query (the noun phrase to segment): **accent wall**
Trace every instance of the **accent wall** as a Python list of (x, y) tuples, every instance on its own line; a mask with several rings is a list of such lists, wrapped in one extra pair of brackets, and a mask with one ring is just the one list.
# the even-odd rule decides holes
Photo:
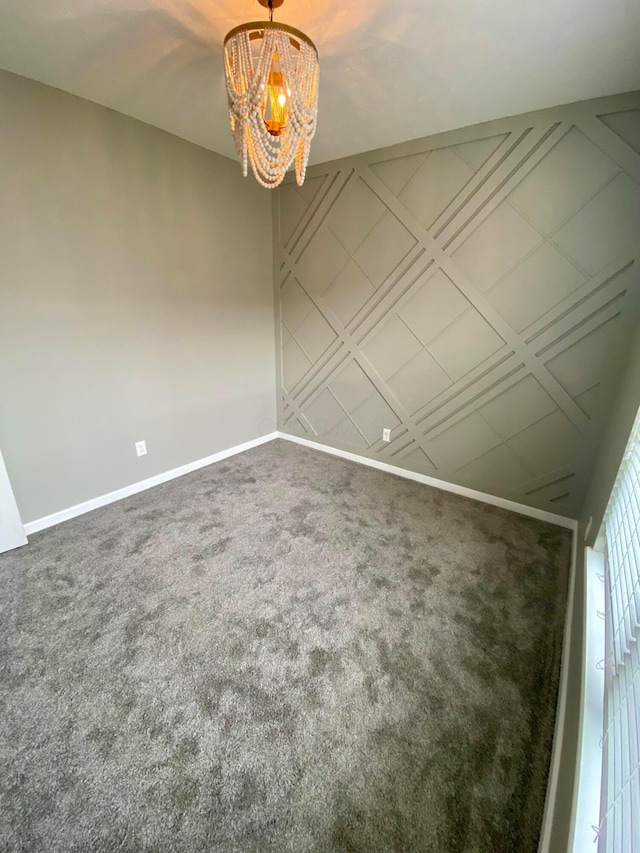
[[(285, 432), (565, 516), (577, 517), (640, 313), (640, 92), (566, 106), (501, 120), (313, 167), (301, 189), (289, 180), (274, 196), (279, 428)], [(382, 429), (390, 429), (390, 442), (383, 441)]]

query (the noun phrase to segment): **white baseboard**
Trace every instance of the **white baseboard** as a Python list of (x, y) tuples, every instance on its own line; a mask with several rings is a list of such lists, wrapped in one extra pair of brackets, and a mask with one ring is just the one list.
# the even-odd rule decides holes
[(65, 521), (171, 480), (271, 441), (278, 437), (278, 433), (273, 432), (266, 435), (227, 449), (201, 459), (119, 489), (25, 524), (24, 529), (27, 536)]
[(391, 464), (332, 447), (307, 439), (281, 432), (277, 432), (276, 436), (282, 439), (390, 473), (408, 479), (446, 491), (466, 497), (523, 515), (554, 524), (575, 531), (577, 527), (577, 521), (554, 513), (528, 506), (469, 488), (450, 483), (442, 480), (395, 466)]
[(273, 432), (266, 435), (130, 485), (25, 524), (24, 529), (27, 536), (75, 517), (158, 485), (219, 461), (279, 438), (312, 448), (342, 458), (440, 489), (573, 530), (577, 529), (577, 522), (572, 519), (495, 496), (395, 466), (391, 464), (332, 447), (310, 440), (280, 432)]

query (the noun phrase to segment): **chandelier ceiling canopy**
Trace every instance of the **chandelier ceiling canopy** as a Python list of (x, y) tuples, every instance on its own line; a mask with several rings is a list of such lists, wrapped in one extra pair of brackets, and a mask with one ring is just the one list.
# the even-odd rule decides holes
[(319, 72), (317, 49), (309, 37), (300, 31), (287, 25), (273, 22), (273, 9), (283, 4), (284, 0), (258, 0), (262, 5), (269, 8), (270, 20), (246, 23), (231, 30), (224, 40), (224, 63), (231, 129), (243, 172), (246, 177), (249, 163), (258, 182), (264, 187), (275, 188), (281, 183), (289, 167), (294, 163), (297, 183), (303, 185), (311, 142), (316, 130)]

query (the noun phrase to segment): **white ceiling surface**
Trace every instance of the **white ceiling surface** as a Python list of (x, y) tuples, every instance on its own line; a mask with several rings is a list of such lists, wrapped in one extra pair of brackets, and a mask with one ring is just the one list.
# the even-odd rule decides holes
[[(287, 0), (274, 17), (306, 31), (319, 48), (321, 63), (320, 119), (310, 161), (316, 163), (471, 124), (558, 104), (640, 88), (640, 1), (631, 0), (537, 0), (528, 4), (507, 0)], [(236, 24), (264, 18), (265, 11), (253, 0), (0, 0), (0, 67), (59, 88), (144, 121), (224, 155), (235, 156), (226, 111), (221, 50), (224, 34)]]

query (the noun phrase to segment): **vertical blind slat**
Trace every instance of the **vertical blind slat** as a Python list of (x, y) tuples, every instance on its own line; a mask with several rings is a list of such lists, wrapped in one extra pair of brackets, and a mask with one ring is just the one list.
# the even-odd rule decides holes
[(605, 620), (606, 624), (604, 733), (603, 738), (603, 781), (597, 853), (640, 853), (640, 530), (640, 419), (639, 415), (621, 466), (605, 517)]
[(609, 564), (611, 571), (609, 578), (612, 593), (611, 600), (611, 610), (610, 619), (612, 624), (614, 639), (614, 659), (613, 664), (616, 672), (622, 656), (619, 634), (620, 613), (623, 605), (620, 590), (620, 563), (621, 559), (619, 535), (619, 512), (618, 507), (614, 506), (612, 517), (613, 526), (611, 540), (612, 544), (610, 554)]
[(631, 504), (630, 484), (626, 477), (621, 484), (624, 503), (622, 518), (624, 539), (622, 561), (622, 566), (624, 581), (624, 612), (625, 648), (628, 652), (634, 625), (632, 623), (630, 607), (633, 599), (634, 578), (632, 576), (632, 568), (629, 558), (629, 553), (633, 539), (633, 520), (630, 516)]
[(629, 616), (631, 637), (637, 626), (637, 621), (635, 613), (635, 604), (634, 591), (637, 585), (638, 577), (635, 567), (635, 561), (633, 557), (636, 541), (636, 521), (638, 518), (633, 497), (637, 484), (625, 481), (625, 488), (627, 503), (627, 507), (625, 515), (625, 520), (627, 544), (625, 564), (626, 573), (629, 593), (628, 598)]

